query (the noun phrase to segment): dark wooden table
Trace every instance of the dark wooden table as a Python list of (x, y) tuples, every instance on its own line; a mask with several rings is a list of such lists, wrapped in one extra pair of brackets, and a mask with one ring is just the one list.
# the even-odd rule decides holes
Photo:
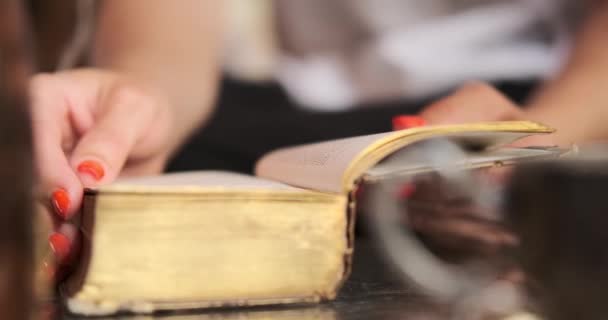
[[(357, 241), (353, 273), (340, 292), (338, 298), (334, 301), (320, 304), (273, 307), (261, 307), (242, 309), (196, 311), (176, 313), (178, 314), (165, 313), (156, 315), (128, 316), (118, 316), (103, 319), (164, 320), (185, 320), (212, 319), (216, 320), (233, 319), (243, 320), (248, 319), (285, 320), (305, 319), (326, 320), (341, 319), (345, 320), (396, 319), (421, 319), (430, 320), (442, 318), (440, 308), (434, 305), (400, 280), (396, 273), (386, 264), (371, 242), (364, 238)], [(67, 314), (59, 318), (66, 320), (87, 319)]]

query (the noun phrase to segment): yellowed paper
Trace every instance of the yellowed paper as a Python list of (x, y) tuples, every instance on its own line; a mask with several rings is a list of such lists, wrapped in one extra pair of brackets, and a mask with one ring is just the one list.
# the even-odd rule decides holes
[(386, 157), (404, 147), (415, 142), (436, 137), (444, 137), (461, 144), (477, 144), (491, 146), (500, 146), (532, 134), (549, 133), (554, 130), (539, 124), (525, 121), (484, 123), (423, 127), (387, 133), (356, 137), (281, 149), (264, 156), (258, 163), (256, 167), (256, 175), (266, 179), (278, 181), (294, 186), (327, 192), (340, 193), (348, 192), (354, 180), (359, 178), (366, 171)]

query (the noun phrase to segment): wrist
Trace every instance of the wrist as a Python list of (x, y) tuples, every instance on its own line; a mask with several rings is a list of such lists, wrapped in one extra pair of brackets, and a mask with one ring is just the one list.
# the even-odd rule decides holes
[(565, 103), (541, 104), (536, 103), (529, 106), (524, 115), (530, 120), (539, 122), (555, 129), (555, 133), (551, 134), (549, 138), (554, 144), (561, 146), (569, 146), (573, 144), (581, 144), (608, 137), (608, 131), (601, 123), (602, 119), (606, 119), (601, 115), (579, 105), (566, 102)]

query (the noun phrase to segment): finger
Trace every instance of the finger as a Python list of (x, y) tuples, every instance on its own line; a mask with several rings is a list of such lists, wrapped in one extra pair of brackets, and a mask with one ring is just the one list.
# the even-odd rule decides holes
[(554, 134), (536, 135), (529, 136), (518, 140), (508, 145), (511, 147), (521, 147), (519, 148), (534, 146), (560, 146), (559, 140), (557, 138), (556, 133), (552, 133)]
[(35, 161), (36, 169), (40, 178), (42, 196), (44, 204), (57, 214), (63, 220), (71, 218), (78, 210), (82, 195), (82, 186), (77, 176), (70, 165), (63, 149), (64, 140), (69, 138), (70, 131), (69, 109), (61, 93), (58, 82), (54, 77), (46, 75), (37, 75), (30, 81), (30, 97)]
[(481, 83), (474, 82), (466, 85), (454, 93), (426, 107), (419, 115), (425, 119), (427, 123), (433, 125), (473, 122), (511, 120), (523, 119), (523, 112), (512, 102), (502, 94), (491, 86)]
[(49, 244), (54, 254), (57, 263), (54, 272), (54, 276), (56, 280), (61, 280), (68, 274), (75, 263), (79, 255), (81, 246), (81, 237), (77, 228), (72, 224), (68, 224), (66, 223), (61, 226), (57, 232), (52, 233), (49, 237)]
[(151, 159), (145, 159), (145, 161), (129, 161), (120, 173), (120, 177), (135, 177), (145, 175), (150, 175), (157, 174), (161, 172), (165, 169), (166, 159), (170, 157), (167, 155), (160, 155)]
[(409, 215), (423, 216), (424, 217), (431, 215), (435, 218), (441, 219), (445, 217), (467, 219), (472, 221), (485, 222), (489, 222), (485, 217), (489, 216), (488, 211), (493, 209), (482, 207), (474, 203), (469, 199), (464, 199), (461, 201), (448, 201), (439, 203), (435, 202), (411, 200), (406, 205), (406, 210)]
[(516, 268), (512, 268), (514, 269), (509, 270), (498, 279), (510, 282), (516, 284), (521, 285), (525, 284), (526, 278), (526, 276), (522, 269)]
[(73, 262), (79, 248), (79, 238), (78, 229), (73, 224), (65, 223), (59, 227), (57, 231), (52, 233), (49, 237), (49, 243), (59, 264), (66, 265)]
[(121, 89), (115, 91), (101, 102), (106, 105), (99, 106), (104, 112), (99, 115), (96, 124), (80, 139), (73, 152), (70, 161), (72, 167), (77, 172), (80, 179), (86, 187), (94, 187), (101, 184), (113, 181), (119, 174), (129, 156), (133, 151), (139, 139), (144, 136), (155, 114), (155, 102), (144, 95), (132, 89)]
[(418, 216), (412, 218), (410, 222), (413, 229), (429, 237), (434, 242), (450, 248), (459, 248), (464, 249), (468, 247), (473, 248), (480, 252), (487, 254), (491, 254), (495, 253), (502, 248), (516, 246), (517, 240), (515, 236), (499, 226), (491, 224), (484, 224), (466, 219), (452, 218), (438, 218), (431, 216)]
[(483, 242), (494, 243), (502, 243), (516, 245), (516, 237), (504, 227), (499, 224), (481, 220), (474, 217), (452, 216), (440, 215), (428, 212), (419, 214), (412, 214), (409, 216), (411, 225), (417, 229), (426, 231), (431, 234), (450, 236), (465, 237), (478, 240)]

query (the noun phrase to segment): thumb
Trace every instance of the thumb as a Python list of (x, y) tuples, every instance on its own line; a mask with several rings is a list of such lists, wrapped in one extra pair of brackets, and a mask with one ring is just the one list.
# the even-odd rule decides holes
[(86, 132), (78, 142), (72, 154), (70, 162), (85, 187), (92, 187), (113, 181), (120, 173), (125, 163), (148, 126), (152, 113), (150, 103), (147, 99), (133, 91), (125, 89), (121, 90), (102, 100), (106, 104), (99, 108), (106, 111), (100, 115), (91, 129)]
[(487, 84), (475, 82), (466, 85), (452, 94), (426, 107), (419, 115), (425, 119), (428, 124), (434, 125), (473, 122), (515, 120), (523, 118), (523, 111), (514, 103), (497, 90)]

